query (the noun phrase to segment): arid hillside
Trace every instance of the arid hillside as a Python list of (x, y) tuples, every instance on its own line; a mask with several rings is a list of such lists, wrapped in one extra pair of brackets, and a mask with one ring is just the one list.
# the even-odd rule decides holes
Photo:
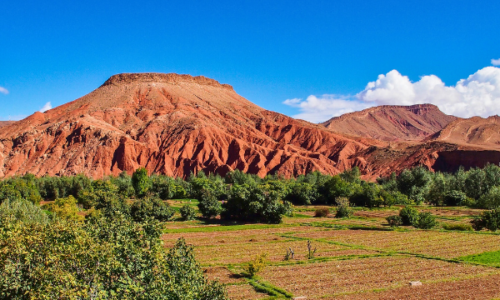
[(0, 132), (0, 177), (28, 173), (39, 175), (67, 175), (81, 173), (96, 177), (119, 173), (124, 170), (130, 172), (143, 165), (150, 171), (175, 176), (185, 176), (201, 170), (223, 174), (235, 168), (262, 176), (277, 172), (290, 177), (316, 170), (326, 173), (334, 174), (351, 167), (354, 160), (351, 156), (372, 144), (360, 139), (355, 140), (324, 130), (319, 126), (262, 109), (237, 94), (232, 87), (204, 77), (193, 77), (186, 75), (148, 73), (144, 74), (121, 74), (112, 77), (96, 90), (81, 98), (43, 113), (38, 112), (23, 120), (2, 128)]
[(366, 109), (362, 111), (350, 113), (331, 119), (321, 124), (338, 133), (371, 138), (386, 141), (416, 141), (421, 140), (433, 134), (442, 129), (451, 122), (457, 119), (456, 117), (447, 115), (440, 111), (437, 106), (429, 104), (419, 104), (421, 105), (403, 106), (380, 106)]
[(15, 122), (13, 121), (0, 121), (0, 128), (3, 127), (10, 125)]
[(430, 141), (443, 141), (456, 144), (481, 147), (487, 149), (500, 149), (500, 116), (492, 116), (487, 118), (475, 117), (467, 119), (458, 119), (450, 123), (444, 128), (427, 139)]
[[(366, 179), (372, 179), (418, 165), (424, 165), (431, 169), (456, 169), (464, 156), (472, 166), (500, 160), (500, 152), (493, 150), (482, 156), (480, 162), (469, 159), (477, 157), (477, 151), (485, 149), (449, 140), (428, 140), (417, 143), (417, 139), (436, 133), (456, 118), (445, 115), (431, 105), (405, 107), (384, 107), (356, 114), (367, 116), (352, 118), (356, 113), (330, 121), (328, 128), (266, 110), (239, 96), (232, 87), (207, 78), (173, 74), (144, 73), (140, 74), (121, 74), (113, 76), (96, 90), (76, 100), (42, 113), (38, 112), (24, 119), (0, 128), (0, 177), (31, 173), (37, 175), (69, 175), (81, 173), (97, 178), (125, 171), (131, 173), (140, 166), (146, 167), (149, 172), (184, 177), (201, 170), (222, 175), (235, 169), (263, 176), (276, 173), (286, 176), (295, 176), (317, 170), (327, 174), (336, 174), (357, 165)], [(369, 130), (374, 127), (373, 118), (385, 130), (363, 134), (362, 128)], [(332, 124), (343, 124), (344, 131), (340, 130)], [(356, 120), (363, 120), (363, 125), (356, 127)]]

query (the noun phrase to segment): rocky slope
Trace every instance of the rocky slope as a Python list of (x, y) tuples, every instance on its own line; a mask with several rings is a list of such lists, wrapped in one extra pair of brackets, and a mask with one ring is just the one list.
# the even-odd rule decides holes
[(10, 125), (15, 122), (13, 121), (0, 121), (0, 128), (3, 127)]
[[(330, 123), (353, 127), (352, 131), (339, 133), (320, 125), (298, 120), (260, 108), (237, 94), (232, 87), (204, 77), (194, 77), (187, 75), (145, 73), (141, 74), (122, 74), (113, 76), (97, 89), (81, 98), (43, 113), (38, 112), (25, 119), (0, 128), (0, 177), (31, 173), (37, 175), (69, 175), (81, 173), (97, 178), (125, 171), (131, 173), (140, 166), (146, 167), (149, 172), (184, 177), (201, 170), (221, 174), (236, 169), (262, 176), (272, 173), (295, 176), (317, 170), (327, 174), (336, 174), (354, 166), (359, 166), (365, 179), (372, 179), (418, 165), (424, 165), (433, 170), (454, 170), (461, 164), (479, 165), (500, 159), (499, 151), (482, 152), (481, 160), (477, 160), (479, 148), (434, 136), (422, 142), (415, 140), (441, 129), (453, 118), (442, 114), (432, 106), (404, 107), (385, 107), (358, 114), (369, 116), (350, 120), (345, 117)], [(387, 126), (379, 135), (363, 133), (353, 120), (364, 120), (363, 126), (369, 129), (372, 119)], [(401, 140), (389, 144), (386, 140)]]
[(337, 133), (372, 138), (387, 141), (416, 141), (421, 140), (433, 134), (442, 129), (451, 122), (457, 119), (456, 117), (447, 115), (440, 111), (437, 106), (429, 104), (419, 104), (421, 105), (403, 106), (380, 106), (366, 109), (362, 111), (347, 114), (333, 118), (321, 124)]
[(487, 149), (495, 149), (500, 150), (500, 116), (492, 116), (487, 118), (475, 117), (467, 119), (458, 119), (450, 123), (443, 129), (426, 139), (429, 141), (439, 141), (457, 144), (459, 145), (480, 147)]
[(319, 126), (262, 109), (240, 96), (229, 86), (204, 77), (193, 77), (186, 75), (148, 73), (144, 74), (122, 74), (113, 76), (100, 87), (86, 96), (43, 113), (38, 112), (25, 119), (0, 129), (0, 176), (30, 173), (37, 175), (67, 175), (81, 173), (96, 177), (119, 173), (124, 170), (130, 172), (143, 165), (150, 171), (175, 176), (185, 176), (201, 170), (223, 174), (235, 168), (262, 176), (277, 172), (290, 177), (316, 170), (330, 174), (335, 174), (352, 166), (356, 159), (350, 156), (366, 148), (370, 145), (362, 139), (355, 140), (324, 130)]

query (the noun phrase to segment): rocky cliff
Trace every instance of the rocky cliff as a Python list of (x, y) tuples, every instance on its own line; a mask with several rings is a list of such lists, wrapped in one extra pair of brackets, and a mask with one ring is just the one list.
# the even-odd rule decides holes
[[(444, 115), (433, 106), (389, 107), (376, 108), (331, 120), (327, 128), (263, 109), (238, 95), (231, 86), (201, 76), (195, 77), (187, 75), (146, 73), (142, 74), (121, 74), (113, 76), (100, 87), (87, 95), (43, 113), (38, 112), (24, 119), (0, 128), (0, 177), (31, 173), (37, 175), (71, 175), (81, 173), (97, 178), (125, 171), (129, 173), (142, 166), (150, 172), (183, 177), (201, 170), (222, 175), (236, 169), (262, 176), (276, 173), (291, 177), (317, 170), (327, 174), (336, 174), (357, 165), (366, 179), (372, 179), (418, 165), (425, 165), (430, 169), (443, 168), (454, 169), (454, 151), (476, 151), (468, 145), (462, 145), (436, 138), (420, 142), (414, 140), (434, 134), (456, 118)], [(375, 121), (382, 129), (377, 136), (371, 130)], [(439, 159), (442, 152), (447, 154), (445, 158)], [(344, 129), (340, 130), (338, 124), (343, 124)], [(486, 156), (481, 163), (490, 159)]]

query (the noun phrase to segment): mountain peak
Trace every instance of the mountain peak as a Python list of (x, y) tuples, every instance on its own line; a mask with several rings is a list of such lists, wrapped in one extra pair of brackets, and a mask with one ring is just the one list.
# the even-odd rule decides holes
[(386, 105), (369, 108), (361, 111), (346, 114), (339, 117), (335, 117), (323, 123), (324, 126), (339, 133), (371, 138), (388, 141), (412, 141), (421, 140), (437, 132), (456, 119), (456, 117), (447, 115), (440, 111), (438, 107), (432, 104), (417, 104), (409, 106)]
[(202, 76), (193, 76), (185, 74), (167, 73), (122, 73), (111, 76), (102, 86), (128, 84), (136, 82), (161, 83), (168, 83), (177, 84), (182, 82), (195, 83), (202, 85), (206, 85), (224, 88), (228, 89), (233, 90), (232, 86), (227, 84), (222, 84), (215, 80)]

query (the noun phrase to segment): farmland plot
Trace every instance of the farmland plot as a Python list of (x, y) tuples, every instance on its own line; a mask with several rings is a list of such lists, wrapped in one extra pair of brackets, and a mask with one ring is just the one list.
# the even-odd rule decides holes
[(407, 232), (366, 230), (324, 230), (306, 234), (302, 233), (293, 236), (320, 239), (336, 242), (386, 250), (405, 252), (434, 256), (445, 258), (453, 258), (490, 251), (500, 250), (500, 236), (497, 235), (454, 232), (422, 231), (416, 230)]
[(348, 293), (361, 293), (381, 289), (393, 289), (407, 285), (409, 281), (419, 280), (426, 284), (430, 282), (442, 281), (449, 278), (464, 279), (476, 276), (483, 276), (491, 274), (500, 274), (499, 270), (485, 267), (454, 263), (403, 256), (391, 256), (387, 257), (375, 257), (359, 259), (336, 261), (285, 266), (276, 266), (268, 268), (262, 273), (262, 277), (273, 284), (289, 291), (298, 296), (306, 296), (310, 299), (328, 297), (328, 298)]

